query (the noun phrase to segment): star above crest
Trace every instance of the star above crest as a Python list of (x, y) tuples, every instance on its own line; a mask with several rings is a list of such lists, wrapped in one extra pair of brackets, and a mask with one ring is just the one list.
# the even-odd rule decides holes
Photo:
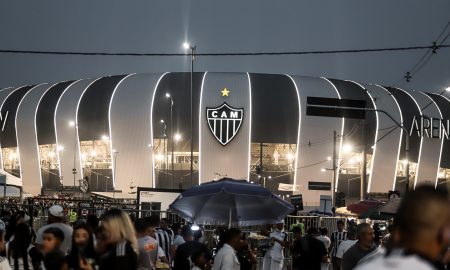
[(225, 88), (221, 91), (222, 97), (226, 97), (224, 96), (228, 97), (230, 92), (227, 88)]

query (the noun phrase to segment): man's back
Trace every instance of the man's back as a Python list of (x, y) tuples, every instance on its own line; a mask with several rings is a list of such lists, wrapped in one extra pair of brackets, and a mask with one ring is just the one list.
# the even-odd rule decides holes
[(361, 264), (356, 267), (355, 270), (387, 270), (396, 269), (403, 270), (401, 269), (408, 270), (432, 270), (437, 269), (430, 263), (415, 255), (404, 256), (399, 254), (394, 254), (396, 255), (392, 255), (385, 257), (380, 257)]
[(293, 264), (294, 268), (301, 269), (316, 270), (320, 270), (321, 266), (322, 258), (327, 255), (327, 251), (324, 244), (319, 240), (314, 237), (310, 236), (306, 236), (294, 241), (294, 246), (293, 251), (299, 256), (294, 259)]
[(217, 252), (214, 262), (213, 270), (239, 270), (240, 268), (240, 264), (238, 259), (236, 255), (236, 252), (230, 245), (226, 244)]

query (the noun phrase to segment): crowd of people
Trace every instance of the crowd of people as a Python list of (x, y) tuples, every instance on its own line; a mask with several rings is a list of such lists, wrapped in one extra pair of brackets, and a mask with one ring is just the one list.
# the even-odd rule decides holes
[(256, 249), (248, 235), (237, 228), (218, 228), (212, 241), (205, 237), (205, 231), (197, 226), (173, 224), (167, 219), (154, 215), (138, 218), (114, 207), (104, 212), (102, 216), (90, 215), (86, 219), (67, 224), (66, 214), (62, 206), (55, 204), (48, 208), (48, 224), (41, 227), (35, 232), (30, 224), (33, 218), (24, 211), (18, 211), (14, 214), (3, 212), (0, 224), (0, 270), (9, 269), (44, 269), (49, 270), (76, 269), (89, 270), (93, 269), (148, 270), (163, 269), (186, 270), (202, 270), (206, 269), (225, 270), (255, 269), (259, 267), (265, 270), (293, 269), (298, 270), (332, 270), (413, 269), (447, 269), (450, 261), (450, 208), (448, 195), (431, 187), (419, 187), (414, 191), (408, 193), (402, 202), (398, 214), (386, 235), (381, 235), (376, 225), (337, 220), (337, 230), (330, 233), (326, 228), (309, 227), (305, 232), (303, 226), (294, 226), (286, 230), (283, 220), (272, 226), (264, 226), (260, 234), (271, 240), (269, 245)]

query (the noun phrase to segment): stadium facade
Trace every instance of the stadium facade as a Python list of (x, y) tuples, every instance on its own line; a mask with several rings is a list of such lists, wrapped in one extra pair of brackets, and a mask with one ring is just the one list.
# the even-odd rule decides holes
[[(318, 206), (320, 195), (330, 195), (333, 188), (347, 196), (358, 196), (361, 185), (368, 194), (386, 193), (390, 190), (404, 190), (406, 177), (405, 138), (409, 135), (410, 186), (426, 182), (445, 188), (450, 177), (450, 143), (449, 139), (450, 99), (443, 95), (340, 80), (289, 75), (199, 72), (193, 74), (193, 136), (191, 136), (190, 73), (133, 74), (28, 86), (4, 88), (0, 91), (1, 117), (1, 168), (7, 176), (7, 184), (22, 186), (25, 192), (37, 194), (47, 190), (57, 190), (61, 186), (79, 186), (79, 179), (86, 178), (92, 191), (110, 191), (114, 189), (130, 193), (135, 186), (162, 188), (184, 188), (225, 176), (260, 183), (274, 190), (284, 190), (302, 194), (305, 204)], [(310, 96), (327, 98), (365, 100), (368, 108), (386, 111), (393, 119), (378, 111), (368, 111), (363, 119), (313, 116), (306, 113), (306, 100)], [(194, 142), (193, 181), (190, 172), (190, 144), (192, 137)], [(393, 120), (404, 125), (409, 134), (395, 124)]]

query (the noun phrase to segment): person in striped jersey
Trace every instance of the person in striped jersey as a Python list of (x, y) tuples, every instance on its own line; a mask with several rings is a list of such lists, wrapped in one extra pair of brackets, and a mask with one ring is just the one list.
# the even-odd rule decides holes
[(331, 236), (331, 256), (332, 260), (333, 270), (339, 270), (340, 268), (340, 261), (336, 256), (337, 250), (339, 246), (343, 241), (347, 240), (347, 231), (343, 228), (345, 228), (345, 224), (343, 220), (338, 220), (337, 222), (337, 226), (338, 230), (332, 233)]
[(167, 259), (171, 262), (175, 251), (175, 247), (173, 243), (174, 235), (173, 231), (169, 228), (170, 224), (170, 221), (166, 218), (162, 218), (160, 221), (160, 227), (158, 228), (155, 236), (158, 241), (159, 245), (163, 250), (165, 254)]

